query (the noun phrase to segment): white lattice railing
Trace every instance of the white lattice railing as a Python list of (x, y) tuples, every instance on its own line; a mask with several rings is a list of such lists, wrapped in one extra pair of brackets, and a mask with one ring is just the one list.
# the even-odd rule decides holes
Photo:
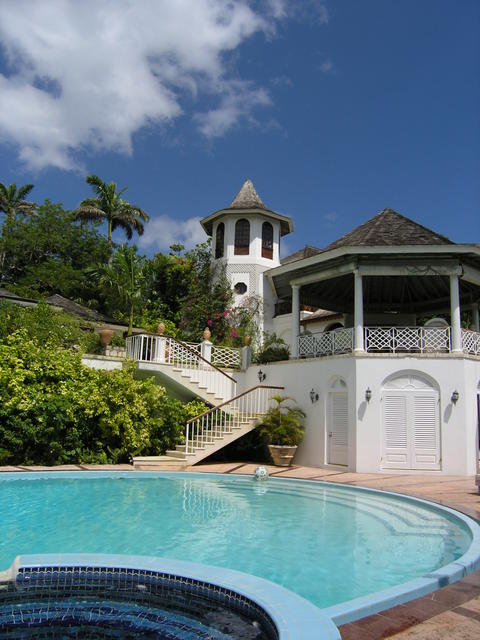
[(237, 369), (241, 367), (241, 353), (240, 349), (222, 347), (213, 345), (211, 348), (211, 362), (216, 366), (220, 367), (233, 368)]
[(180, 369), (182, 374), (201, 387), (223, 399), (229, 398), (235, 395), (236, 385), (236, 380), (224, 372), (200, 354), (200, 345), (193, 345), (181, 342), (171, 337), (142, 334), (127, 338), (126, 345), (126, 356), (137, 361), (171, 365)]
[[(451, 351), (451, 327), (364, 327), (364, 351), (372, 353), (429, 353), (436, 352), (443, 353)], [(350, 328), (299, 336), (299, 357), (318, 357), (352, 352), (354, 347), (354, 330)], [(462, 352), (480, 356), (480, 332), (462, 330)]]
[(326, 332), (310, 334), (304, 334), (299, 336), (299, 357), (319, 357), (328, 355), (332, 355), (351, 352), (353, 349), (353, 328), (339, 329)]
[(480, 333), (474, 331), (466, 330), (462, 330), (462, 349), (464, 353), (475, 355), (480, 355)]
[(253, 421), (264, 415), (272, 405), (272, 400), (274, 396), (284, 389), (284, 387), (262, 385), (258, 385), (188, 421), (186, 425), (185, 442), (185, 453), (195, 453), (196, 449), (204, 447), (215, 442), (215, 440), (233, 432), (236, 428), (249, 425)]
[(392, 353), (403, 352), (416, 352), (420, 353), (429, 352), (450, 352), (450, 327), (365, 327), (364, 332), (364, 347), (366, 352), (388, 352)]

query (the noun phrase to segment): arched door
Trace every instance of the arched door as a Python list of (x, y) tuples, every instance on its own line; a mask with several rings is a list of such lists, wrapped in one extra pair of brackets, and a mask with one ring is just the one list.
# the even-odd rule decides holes
[(440, 431), (439, 393), (437, 388), (425, 378), (414, 374), (404, 374), (389, 380), (384, 386), (382, 394), (383, 415), (382, 424), (382, 468), (429, 470), (440, 469), (441, 456)]
[(341, 379), (336, 379), (332, 385), (328, 394), (327, 413), (327, 463), (337, 465), (348, 465), (348, 393), (346, 383)]

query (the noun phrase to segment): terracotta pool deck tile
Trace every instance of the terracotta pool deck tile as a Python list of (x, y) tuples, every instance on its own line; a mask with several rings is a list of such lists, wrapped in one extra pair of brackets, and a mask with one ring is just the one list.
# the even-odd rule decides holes
[(360, 474), (349, 472), (337, 472), (337, 474), (333, 475), (328, 481), (344, 484), (367, 485), (365, 484), (371, 481), (375, 482), (379, 480), (387, 480), (391, 476), (383, 476), (380, 478), (378, 478), (378, 474)]
[(20, 468), (21, 467), (11, 466), (4, 466), (0, 467), (0, 473), (7, 472), (20, 472), (25, 470)]
[(474, 619), (458, 614), (453, 611), (449, 611), (434, 617), (420, 625), (408, 629), (392, 636), (396, 640), (478, 640), (480, 637), (480, 622)]
[(218, 463), (220, 464), (201, 465), (197, 465), (194, 467), (188, 467), (187, 470), (192, 471), (202, 472), (219, 473), (230, 473), (243, 466), (244, 466), (244, 463)]
[(98, 465), (92, 464), (83, 464), (79, 465), (82, 470), (103, 471), (101, 470), (110, 471), (134, 471), (133, 466), (128, 464), (104, 465), (96, 464)]
[(24, 466), (22, 465), (17, 468), (23, 471), (37, 472), (42, 471), (51, 472), (52, 470), (57, 471), (78, 471), (83, 469), (78, 465), (59, 465), (52, 468), (51, 466), (33, 465)]

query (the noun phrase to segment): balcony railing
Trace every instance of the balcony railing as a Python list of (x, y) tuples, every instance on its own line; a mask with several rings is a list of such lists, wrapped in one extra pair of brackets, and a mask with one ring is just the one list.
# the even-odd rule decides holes
[[(447, 353), (451, 351), (451, 327), (364, 327), (364, 350), (369, 353)], [(354, 348), (354, 328), (346, 328), (321, 333), (305, 334), (299, 335), (299, 358), (320, 357), (352, 352)], [(462, 351), (467, 354), (474, 355), (480, 355), (480, 333), (473, 331), (462, 330)]]

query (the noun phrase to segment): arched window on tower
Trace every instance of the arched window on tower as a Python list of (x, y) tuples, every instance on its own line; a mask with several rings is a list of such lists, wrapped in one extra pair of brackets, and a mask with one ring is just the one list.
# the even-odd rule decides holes
[(262, 257), (270, 259), (273, 259), (273, 227), (271, 223), (267, 222), (263, 222), (262, 227)]
[(216, 231), (215, 250), (215, 259), (223, 258), (224, 254), (224, 245), (225, 227), (223, 221), (217, 225)]
[(249, 255), (250, 233), (250, 224), (248, 220), (244, 219), (241, 219), (236, 222), (235, 229), (235, 238), (234, 255)]

